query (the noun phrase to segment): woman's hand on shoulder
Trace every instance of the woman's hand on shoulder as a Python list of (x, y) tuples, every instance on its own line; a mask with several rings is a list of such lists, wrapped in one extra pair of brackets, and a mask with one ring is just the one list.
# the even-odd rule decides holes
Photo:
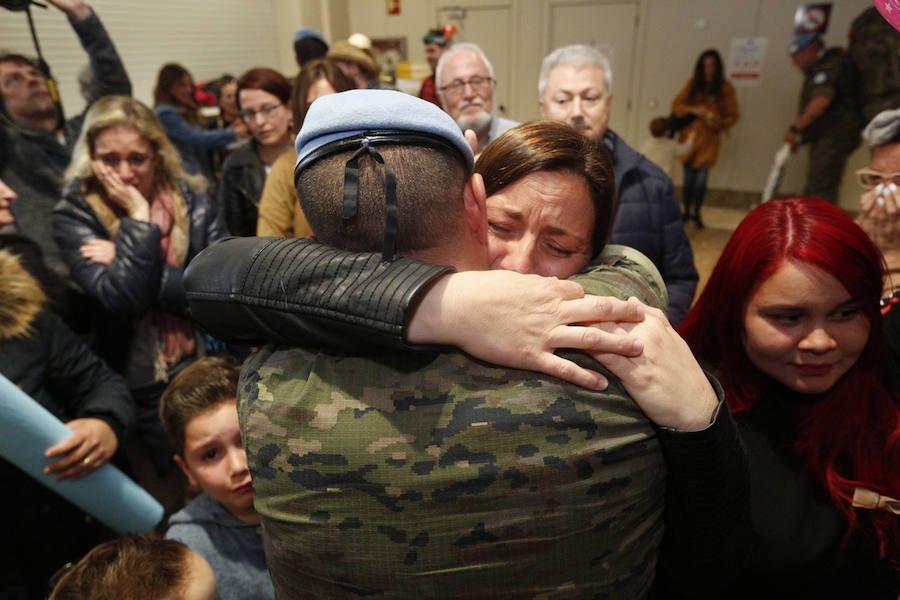
[(406, 338), (411, 342), (455, 345), (475, 357), (498, 365), (541, 372), (592, 389), (604, 389), (608, 383), (602, 374), (555, 355), (553, 351), (562, 348), (636, 356), (644, 349), (640, 340), (629, 334), (571, 325), (599, 321), (641, 321), (645, 307), (635, 300), (625, 301), (610, 297), (586, 296), (582, 287), (575, 282), (519, 273), (512, 271), (493, 270), (456, 273), (442, 277), (425, 295), (410, 317)]
[(658, 309), (644, 306), (645, 318), (639, 322), (598, 323), (593, 326), (614, 335), (629, 335), (642, 340), (644, 349), (640, 355), (631, 357), (607, 352), (592, 353), (595, 358), (618, 377), (635, 402), (653, 422), (660, 426), (689, 431), (704, 429), (708, 425), (718, 403), (715, 391), (686, 343), (670, 325), (665, 315)]
[(101, 160), (93, 159), (91, 163), (92, 170), (106, 192), (109, 201), (124, 210), (130, 218), (140, 221), (149, 221), (149, 202), (134, 186), (125, 184), (116, 171), (105, 164)]

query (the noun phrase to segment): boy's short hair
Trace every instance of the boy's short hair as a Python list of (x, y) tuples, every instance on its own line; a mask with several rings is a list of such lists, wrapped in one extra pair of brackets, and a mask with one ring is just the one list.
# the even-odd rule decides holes
[(670, 128), (670, 123), (668, 119), (664, 117), (658, 117), (651, 120), (650, 125), (650, 129), (652, 136), (658, 138), (663, 137)]
[(97, 545), (60, 578), (53, 590), (49, 600), (117, 600), (125, 598), (133, 600), (151, 600), (178, 597), (187, 586), (189, 574), (188, 556), (189, 550), (187, 546), (175, 540), (159, 539), (135, 535), (129, 535)]
[(232, 360), (215, 357), (206, 357), (198, 360), (178, 373), (168, 385), (160, 400), (159, 416), (171, 442), (179, 455), (184, 456), (185, 429), (189, 420), (198, 414), (227, 401), (235, 401), (241, 366)]

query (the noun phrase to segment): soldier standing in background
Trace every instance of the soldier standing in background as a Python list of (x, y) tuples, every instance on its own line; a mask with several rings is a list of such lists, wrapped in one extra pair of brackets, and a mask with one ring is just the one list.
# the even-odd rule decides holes
[(795, 65), (803, 71), (804, 79), (801, 91), (799, 113), (783, 138), (795, 149), (798, 144), (810, 144), (809, 164), (803, 195), (819, 197), (833, 204), (837, 203), (838, 190), (847, 158), (859, 144), (862, 124), (857, 97), (857, 72), (841, 48), (825, 48), (819, 32), (809, 32), (798, 35), (790, 47), (790, 54)]

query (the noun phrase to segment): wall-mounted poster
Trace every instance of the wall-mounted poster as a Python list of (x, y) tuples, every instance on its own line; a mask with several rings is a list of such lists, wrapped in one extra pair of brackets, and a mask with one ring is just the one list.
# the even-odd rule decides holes
[(755, 86), (760, 84), (768, 42), (767, 38), (758, 37), (750, 38), (737, 38), (733, 40), (727, 68), (727, 76), (733, 84), (743, 86)]

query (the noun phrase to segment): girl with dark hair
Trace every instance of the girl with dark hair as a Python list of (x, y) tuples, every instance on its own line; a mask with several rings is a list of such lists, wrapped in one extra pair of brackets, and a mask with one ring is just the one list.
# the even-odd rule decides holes
[[(271, 172), (264, 186), (259, 203), (259, 218), (256, 228), (256, 233), (261, 236), (288, 237), (304, 237), (312, 233), (300, 206), (294, 184), (293, 173), (296, 160), (296, 153), (292, 151), (281, 156), (272, 166)], [(318, 98), (322, 96), (354, 89), (355, 85), (331, 59), (315, 59), (306, 62), (294, 83), (291, 99), (291, 106), (293, 115), (294, 133), (301, 128), (310, 105)]]
[(690, 135), (694, 135), (694, 145), (687, 154), (679, 158), (684, 166), (683, 200), (685, 220), (693, 219), (698, 227), (704, 227), (699, 213), (706, 193), (708, 173), (716, 161), (720, 144), (719, 135), (733, 125), (738, 119), (737, 101), (733, 86), (724, 78), (722, 60), (717, 50), (708, 48), (697, 59), (692, 77), (672, 102), (672, 113), (678, 118), (693, 115), (694, 119), (681, 133), (680, 141), (684, 142)]
[(723, 385), (750, 455), (754, 548), (745, 574), (731, 597), (771, 597), (776, 588), (780, 597), (822, 597), (897, 598), (900, 531), (897, 514), (900, 491), (900, 397), (885, 387), (880, 369), (883, 340), (879, 301), (885, 274), (881, 252), (843, 210), (816, 198), (786, 198), (767, 202), (749, 213), (730, 239), (705, 288), (679, 330), (697, 356), (710, 362)]
[(223, 165), (218, 198), (230, 235), (251, 236), (256, 234), (260, 198), (267, 175), (278, 158), (292, 148), (294, 126), (290, 107), (291, 85), (287, 79), (275, 70), (267, 68), (254, 68), (243, 74), (237, 82), (238, 94), (237, 98), (240, 115), (253, 137), (250, 143), (243, 146), (228, 156)]
[(245, 129), (232, 127), (216, 130), (206, 130), (201, 126), (195, 94), (195, 88), (192, 76), (183, 66), (170, 62), (161, 68), (154, 91), (154, 110), (161, 123), (166, 134), (180, 154), (184, 170), (189, 174), (201, 174), (211, 182), (215, 181), (215, 175), (209, 155), (209, 151), (224, 147), (239, 138), (244, 138), (248, 135)]

